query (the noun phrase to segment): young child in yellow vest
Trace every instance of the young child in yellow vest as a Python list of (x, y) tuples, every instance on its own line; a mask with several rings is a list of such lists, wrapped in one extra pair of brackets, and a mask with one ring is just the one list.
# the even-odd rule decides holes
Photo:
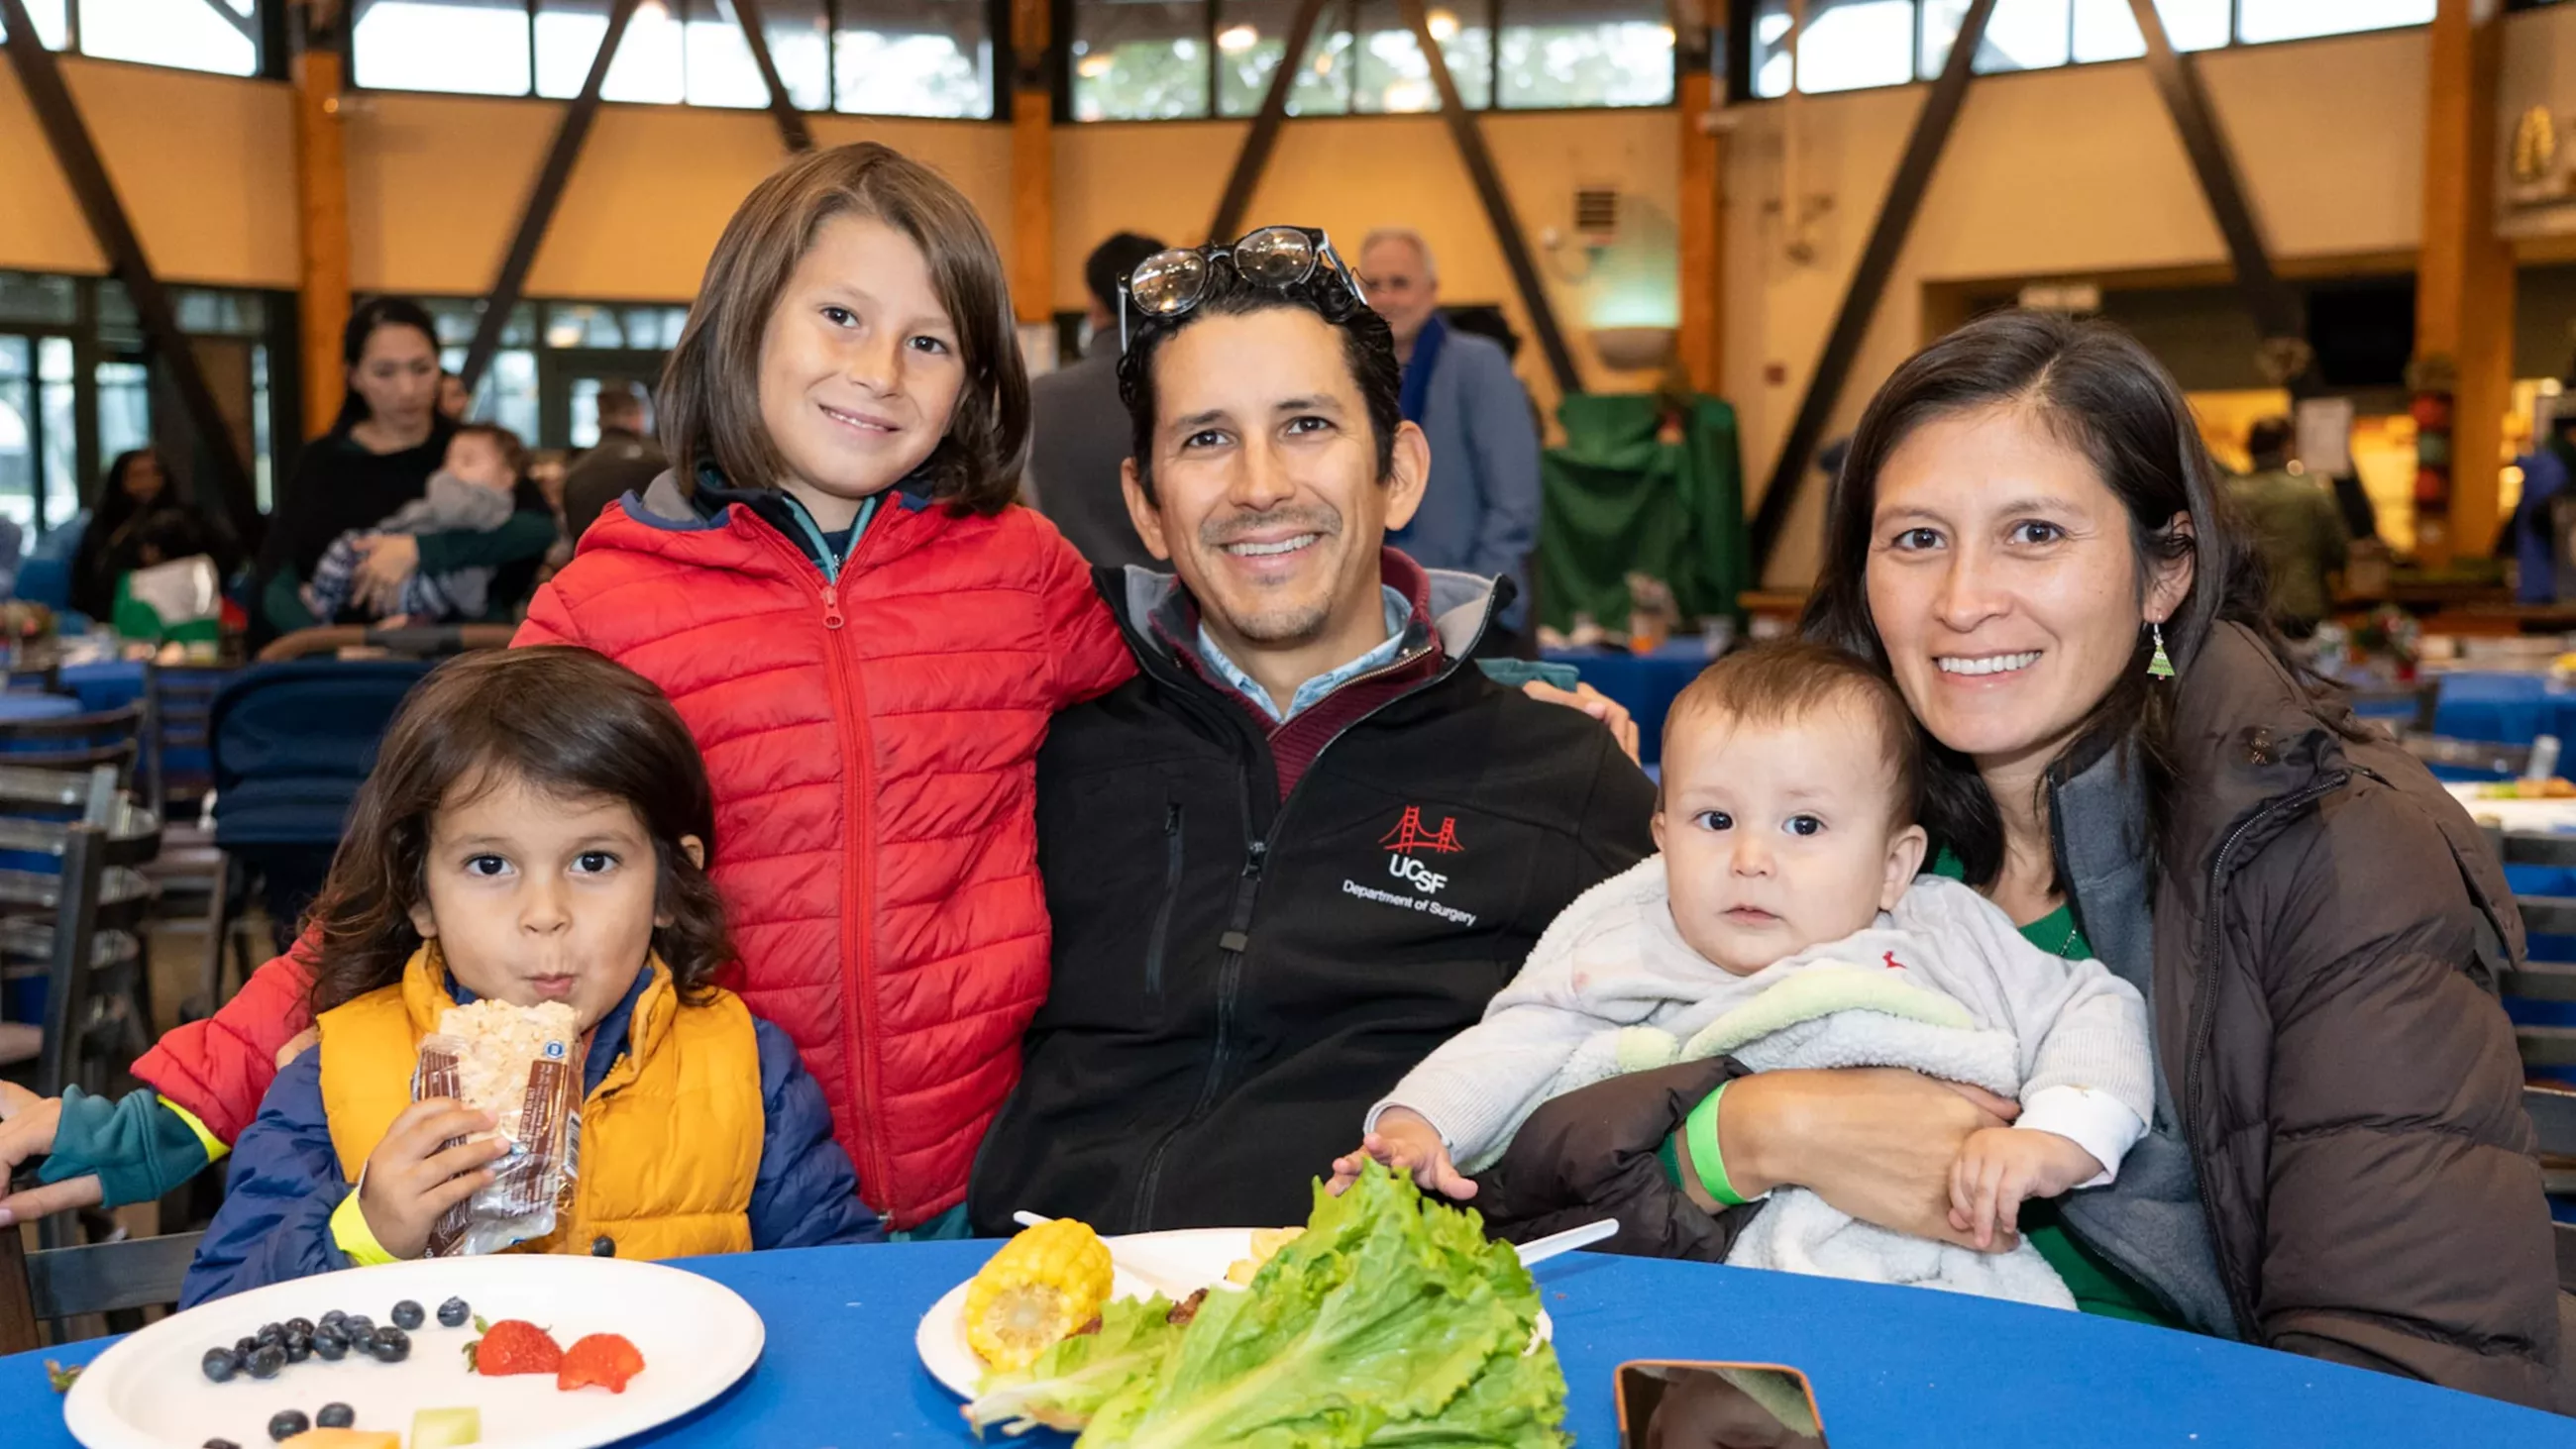
[(704, 762), (678, 713), (651, 683), (586, 649), (547, 647), (473, 654), (438, 669), (416, 689), (392, 723), (311, 918), (322, 945), (312, 993), (319, 1043), (281, 1070), (235, 1150), (227, 1196), (186, 1278), (185, 1305), (292, 1277), (422, 1256), (440, 1215), (491, 1182), (505, 1139), (465, 1140), (497, 1124), (453, 1099), (411, 1100), (419, 1044), (449, 1007), (484, 1000), (568, 1004), (587, 1039), (575, 1187), (553, 1233), (514, 1249), (652, 1258), (880, 1239), (820, 1093), (786, 1036), (712, 981), (731, 959), (721, 903), (705, 871), (716, 844)]

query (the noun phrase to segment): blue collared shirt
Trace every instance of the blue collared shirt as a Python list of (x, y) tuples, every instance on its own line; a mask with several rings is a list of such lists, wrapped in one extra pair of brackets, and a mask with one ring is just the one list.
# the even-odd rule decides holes
[(1199, 657), (1212, 673), (1256, 706), (1275, 725), (1283, 725), (1351, 681), (1395, 662), (1405, 653), (1414, 619), (1413, 602), (1393, 586), (1382, 585), (1387, 636), (1384, 642), (1350, 662), (1306, 681), (1297, 688), (1284, 715), (1266, 690), (1236, 666), (1215, 641), (1202, 620), (1197, 630), (1196, 646)]

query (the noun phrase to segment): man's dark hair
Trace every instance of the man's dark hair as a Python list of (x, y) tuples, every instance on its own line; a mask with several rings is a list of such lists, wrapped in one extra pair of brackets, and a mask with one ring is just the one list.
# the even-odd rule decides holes
[(1395, 436), (1403, 421), (1401, 406), (1402, 375), (1389, 325), (1372, 308), (1348, 302), (1338, 283), (1321, 275), (1290, 289), (1246, 286), (1228, 274), (1222, 287), (1198, 306), (1170, 321), (1131, 319), (1132, 336), (1118, 369), (1120, 393), (1131, 417), (1132, 451), (1139, 485), (1149, 503), (1156, 503), (1152, 475), (1153, 446), (1158, 404), (1153, 365), (1155, 354), (1181, 331), (1208, 317), (1249, 315), (1272, 309), (1300, 309), (1312, 312), (1341, 332), (1345, 361), (1365, 403), (1375, 447), (1378, 480), (1383, 483), (1391, 472)]
[(1119, 232), (1106, 239), (1091, 252), (1085, 264), (1084, 277), (1089, 293), (1114, 320), (1121, 304), (1120, 284), (1143, 261), (1169, 248), (1162, 240), (1131, 232)]
[(2287, 462), (2294, 434), (2293, 424), (2285, 417), (2269, 416), (2257, 420), (2249, 427), (2247, 450), (2256, 469), (2279, 468)]

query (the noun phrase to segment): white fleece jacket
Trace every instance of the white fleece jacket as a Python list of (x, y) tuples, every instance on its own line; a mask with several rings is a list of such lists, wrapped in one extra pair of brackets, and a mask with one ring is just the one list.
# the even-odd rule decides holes
[[(1482, 1021), (1435, 1050), (1367, 1114), (1368, 1127), (1391, 1105), (1417, 1111), (1440, 1131), (1461, 1168), (1474, 1171), (1497, 1157), (1524, 1119), (1546, 1099), (1613, 1074), (1656, 1063), (1636, 1027), (1681, 1044), (1785, 981), (1826, 968), (1864, 968), (1958, 1003), (1966, 1020), (1922, 1024), (2008, 1035), (2011, 1059), (1982, 1067), (1970, 1041), (1884, 1065), (1960, 1063), (1952, 1074), (2021, 1100), (2020, 1128), (2055, 1132), (2078, 1143), (2105, 1166), (2089, 1187), (2111, 1181), (2120, 1160), (2144, 1132), (2153, 1101), (2153, 1073), (2144, 1003), (2136, 991), (2095, 960), (2066, 961), (2030, 945), (2001, 910), (1962, 883), (1923, 876), (1869, 929), (1807, 949), (1742, 978), (1706, 961), (1687, 945), (1672, 920), (1662, 858), (1656, 855), (1583, 894), (1551, 924), (1512, 983), (1493, 999)], [(1729, 1050), (1744, 1038), (1740, 1016), (1727, 1027)]]

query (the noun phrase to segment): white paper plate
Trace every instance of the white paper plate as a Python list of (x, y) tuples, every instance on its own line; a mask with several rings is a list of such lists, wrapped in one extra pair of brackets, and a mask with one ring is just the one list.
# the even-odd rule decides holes
[[(1228, 1267), (1251, 1254), (1251, 1228), (1182, 1230), (1106, 1238), (1118, 1263), (1113, 1278), (1112, 1297), (1145, 1297), (1158, 1290), (1175, 1299), (1202, 1286), (1218, 1290), (1233, 1290), (1225, 1277)], [(987, 1369), (967, 1341), (963, 1305), (971, 1279), (955, 1286), (931, 1307), (916, 1330), (916, 1348), (924, 1365), (937, 1381), (960, 1398), (972, 1399)], [(1541, 1309), (1532, 1344), (1552, 1338), (1552, 1322)], [(1128, 1269), (1130, 1264), (1151, 1276), (1151, 1282)]]
[[(574, 1256), (502, 1255), (411, 1262), (356, 1269), (286, 1282), (212, 1302), (156, 1323), (106, 1350), (84, 1371), (65, 1402), (66, 1426), (87, 1449), (196, 1449), (212, 1436), (264, 1449), (270, 1417), (290, 1407), (311, 1416), (329, 1402), (351, 1404), (358, 1428), (409, 1433), (416, 1409), (476, 1406), (482, 1414), (482, 1444), (497, 1449), (591, 1449), (675, 1419), (722, 1393), (759, 1359), (765, 1327), (749, 1303), (712, 1279), (646, 1262)], [(466, 1370), (462, 1350), (476, 1330), (438, 1326), (436, 1307), (454, 1295), (487, 1320), (524, 1319), (547, 1328), (565, 1348), (587, 1333), (618, 1332), (635, 1344), (648, 1365), (620, 1395), (598, 1388), (559, 1392), (551, 1376), (481, 1377)], [(392, 1305), (408, 1298), (429, 1314), (404, 1363), (389, 1365), (352, 1356), (336, 1364), (310, 1358), (263, 1382), (243, 1374), (220, 1386), (205, 1379), (200, 1362), (206, 1349), (255, 1335), (261, 1325), (340, 1309), (389, 1325)]]

